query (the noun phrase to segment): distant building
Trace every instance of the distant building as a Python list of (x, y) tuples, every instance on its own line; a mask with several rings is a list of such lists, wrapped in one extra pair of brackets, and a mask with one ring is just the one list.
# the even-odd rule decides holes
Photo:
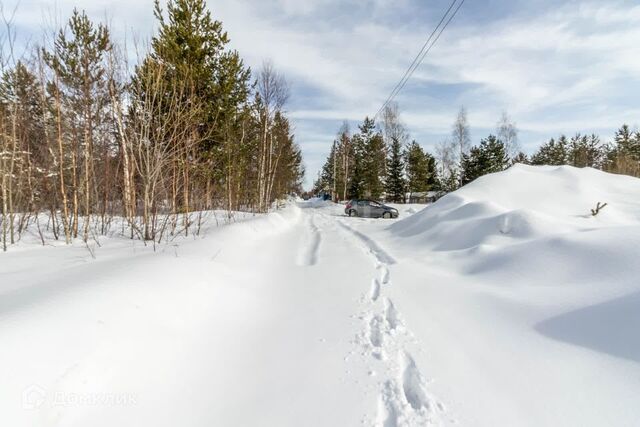
[(408, 203), (432, 203), (444, 195), (444, 193), (437, 191), (429, 191), (425, 192), (419, 192), (407, 193), (406, 198), (408, 201)]

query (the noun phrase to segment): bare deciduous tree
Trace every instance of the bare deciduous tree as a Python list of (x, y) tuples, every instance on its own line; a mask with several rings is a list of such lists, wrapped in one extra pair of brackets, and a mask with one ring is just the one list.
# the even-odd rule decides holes
[(515, 123), (509, 116), (506, 111), (503, 111), (501, 117), (496, 126), (497, 137), (504, 143), (506, 152), (510, 159), (514, 158), (520, 150), (518, 138), (518, 131)]

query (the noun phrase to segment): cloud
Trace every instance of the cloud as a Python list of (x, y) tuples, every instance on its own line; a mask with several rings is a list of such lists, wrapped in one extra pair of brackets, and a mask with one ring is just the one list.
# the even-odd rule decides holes
[[(640, 120), (636, 94), (640, 92), (640, 6), (621, 1), (592, 1), (559, 3), (551, 0), (489, 0), (466, 3), (398, 97), (403, 119), (414, 137), (429, 147), (449, 134), (457, 110), (463, 103), (468, 109), (474, 143), (493, 130), (502, 110), (507, 110), (522, 130), (523, 145), (528, 148), (560, 132), (599, 131), (605, 139), (623, 122), (635, 124)], [(342, 121), (346, 119), (355, 125), (366, 115), (373, 115), (398, 81), (448, 5), (448, 1), (394, 0), (218, 0), (208, 3), (214, 16), (222, 21), (231, 38), (231, 43), (254, 70), (268, 57), (291, 83), (292, 95), (288, 109), (309, 168), (308, 185), (315, 176)], [(58, 0), (56, 8), (67, 16), (75, 2), (97, 20), (110, 15), (114, 27), (133, 28), (143, 36), (151, 33), (154, 25), (150, 1), (118, 0)], [(40, 15), (33, 12), (50, 8), (47, 0), (22, 0), (17, 16), (23, 28), (39, 30)]]

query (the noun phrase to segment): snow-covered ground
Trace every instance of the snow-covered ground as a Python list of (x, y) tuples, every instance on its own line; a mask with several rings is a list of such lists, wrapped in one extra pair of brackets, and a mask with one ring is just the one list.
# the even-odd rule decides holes
[[(376, 220), (344, 217), (342, 205), (315, 201), (294, 203), (283, 210), (223, 227), (208, 224), (201, 237), (177, 240), (157, 250), (123, 238), (102, 239), (94, 260), (84, 246), (46, 247), (24, 244), (0, 257), (0, 425), (15, 426), (230, 426), (382, 426), (447, 425), (482, 426), (635, 426), (640, 416), (640, 180), (587, 169), (516, 166), (502, 173), (485, 176), (430, 206), (400, 205), (400, 220)], [(609, 203), (595, 218), (589, 213), (598, 201)]]

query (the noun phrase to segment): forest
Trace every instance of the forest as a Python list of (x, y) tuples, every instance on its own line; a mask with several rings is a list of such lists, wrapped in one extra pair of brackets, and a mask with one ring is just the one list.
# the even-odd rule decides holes
[(75, 9), (64, 25), (42, 34), (41, 42), (22, 45), (10, 20), (5, 19), (0, 45), (0, 120), (1, 236), (3, 250), (17, 241), (28, 226), (37, 228), (43, 245), (47, 234), (69, 243), (76, 238), (86, 240), (117, 231), (132, 238), (156, 242), (180, 234), (198, 233), (204, 210), (266, 212), (275, 200), (300, 190), (304, 172), (302, 157), (284, 108), (290, 95), (286, 79), (267, 59), (258, 71), (248, 68), (238, 52), (228, 48), (230, 37), (208, 9), (204, 0), (169, 0), (165, 8), (156, 0), (153, 9), (157, 31), (148, 44), (115, 40), (107, 24), (92, 21), (84, 11)]
[(400, 203), (407, 202), (407, 194), (432, 191), (440, 195), (453, 191), (483, 175), (502, 171), (517, 163), (536, 165), (568, 165), (578, 167), (590, 167), (613, 173), (640, 177), (640, 130), (633, 131), (626, 123), (616, 131), (611, 142), (603, 141), (598, 135), (577, 133), (570, 137), (563, 135), (545, 142), (530, 156), (521, 151), (516, 124), (505, 111), (498, 121), (495, 132), (480, 140), (478, 144), (471, 146), (470, 127), (465, 107), (461, 107), (453, 123), (451, 134), (447, 139), (436, 144), (434, 153), (430, 153), (414, 140), (409, 141), (409, 131), (400, 119), (399, 107), (395, 102), (384, 107), (378, 124), (367, 116), (354, 134), (350, 132), (348, 122), (342, 125), (314, 185), (313, 192), (330, 194), (334, 201), (366, 197)]

